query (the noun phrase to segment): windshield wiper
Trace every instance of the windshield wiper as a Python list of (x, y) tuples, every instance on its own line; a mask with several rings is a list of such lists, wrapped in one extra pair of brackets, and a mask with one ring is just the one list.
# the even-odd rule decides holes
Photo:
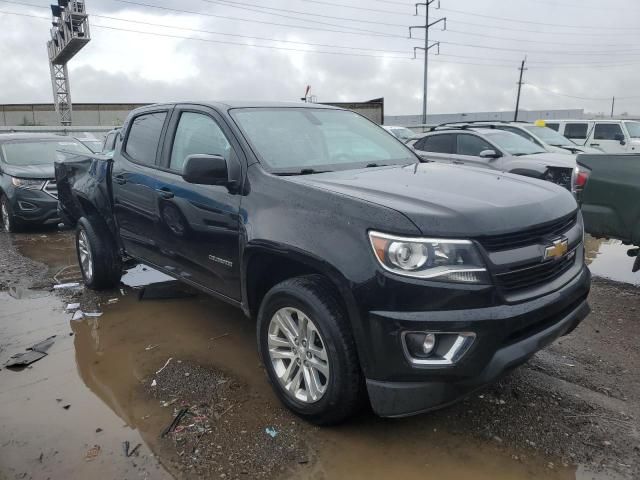
[(283, 172), (274, 172), (275, 175), (282, 176), (287, 176), (304, 175), (324, 173), (330, 172), (333, 170), (316, 170), (312, 168), (303, 168), (303, 169), (295, 171)]

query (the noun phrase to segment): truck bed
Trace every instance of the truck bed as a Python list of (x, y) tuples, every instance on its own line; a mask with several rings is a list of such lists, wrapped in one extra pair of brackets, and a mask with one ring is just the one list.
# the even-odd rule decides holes
[(578, 163), (591, 171), (589, 179), (580, 197), (586, 232), (597, 237), (606, 237), (618, 239), (629, 244), (640, 245), (640, 155), (634, 154), (598, 154), (588, 155), (584, 154), (578, 156)]
[(103, 219), (112, 233), (116, 233), (114, 221), (111, 191), (111, 180), (112, 158), (98, 154), (92, 155), (81, 155), (65, 153), (65, 157), (55, 162), (55, 174), (58, 190), (59, 210), (64, 222), (73, 227), (82, 216), (98, 215)]

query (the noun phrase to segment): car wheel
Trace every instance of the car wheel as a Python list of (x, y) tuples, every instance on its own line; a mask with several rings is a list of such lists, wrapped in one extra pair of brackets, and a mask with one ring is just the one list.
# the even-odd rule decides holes
[(86, 286), (95, 290), (111, 289), (119, 285), (122, 274), (122, 260), (115, 243), (108, 229), (102, 220), (97, 217), (82, 217), (78, 222), (76, 230), (76, 249), (81, 272)]
[(300, 416), (314, 423), (323, 425), (339, 423), (353, 415), (360, 405), (364, 390), (364, 383), (348, 318), (329, 282), (323, 276), (311, 275), (287, 280), (273, 287), (263, 299), (258, 316), (258, 340), (260, 354), (270, 380), (279, 398), (287, 407)]
[(16, 224), (14, 216), (11, 207), (10, 203), (6, 195), (2, 195), (0, 202), (0, 217), (2, 224), (2, 230), (7, 233), (16, 232)]

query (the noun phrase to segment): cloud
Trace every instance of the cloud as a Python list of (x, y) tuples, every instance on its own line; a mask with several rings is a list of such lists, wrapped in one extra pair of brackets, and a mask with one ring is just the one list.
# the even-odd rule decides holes
[[(320, 101), (354, 101), (385, 97), (387, 114), (416, 114), (422, 110), (422, 59), (412, 60), (412, 47), (421, 42), (406, 40), (407, 26), (419, 23), (422, 19), (410, 16), (414, 7), (366, 0), (333, 0), (329, 2), (391, 12), (386, 13), (335, 7), (303, 0), (276, 0), (263, 4), (282, 9), (311, 12), (322, 16), (314, 17), (274, 10), (267, 14), (199, 0), (160, 2), (164, 7), (267, 22), (301, 26), (295, 28), (174, 12), (110, 0), (93, 0), (86, 5), (92, 17), (92, 41), (70, 62), (72, 97), (74, 102), (140, 102), (205, 99), (299, 100), (307, 83)], [(524, 109), (583, 108), (589, 111), (608, 111), (610, 95), (619, 97), (616, 110), (640, 113), (640, 98), (619, 98), (634, 96), (640, 77), (640, 28), (627, 21), (622, 9), (573, 9), (550, 0), (539, 2), (487, 0), (480, 5), (470, 0), (442, 0), (442, 10), (433, 10), (432, 18), (446, 14), (449, 31), (432, 31), (432, 39), (442, 40), (441, 56), (432, 56), (429, 68), (429, 112), (434, 113), (510, 110), (514, 107), (519, 61), (528, 54), (529, 67), (521, 104)], [(3, 41), (0, 45), (0, 103), (51, 102), (51, 89), (45, 44), (49, 36), (47, 20), (0, 14)], [(326, 23), (379, 32), (396, 37), (358, 35), (315, 30), (311, 28), (340, 29)], [(157, 36), (100, 28), (99, 25), (225, 42), (221, 43)], [(0, 5), (0, 10), (48, 16), (48, 9)], [(529, 24), (465, 15), (464, 11), (533, 22)], [(598, 25), (599, 29), (545, 26), (539, 24)], [(353, 53), (372, 56), (314, 54), (312, 50)], [(565, 64), (593, 63), (591, 68), (564, 68)], [(268, 41), (263, 38), (320, 44), (324, 46)], [(327, 17), (360, 18), (361, 24)], [(616, 67), (596, 66), (624, 62), (632, 65)], [(585, 98), (565, 98), (549, 91)], [(193, 31), (204, 30), (224, 33), (219, 35)], [(304, 51), (262, 48), (270, 46)], [(172, 25), (173, 29), (149, 24)], [(496, 39), (491, 37), (518, 39), (522, 41)], [(483, 45), (482, 49), (462, 45)], [(581, 55), (592, 50), (594, 55)], [(257, 4), (259, 0), (243, 2)], [(251, 39), (238, 36), (262, 37)]]

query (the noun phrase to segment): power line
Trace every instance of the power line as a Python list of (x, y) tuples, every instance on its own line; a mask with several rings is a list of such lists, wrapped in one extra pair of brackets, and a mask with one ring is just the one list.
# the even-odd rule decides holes
[(640, 31), (640, 28), (636, 27), (619, 27), (621, 26), (613, 27), (597, 26), (557, 24), (533, 21), (529, 20), (520, 20), (511, 18), (488, 15), (472, 12), (467, 12), (459, 10), (447, 8), (442, 8), (443, 11), (451, 12), (465, 15), (511, 22), (554, 27), (596, 30), (598, 29), (617, 30), (625, 30)]
[[(528, 83), (525, 83), (526, 86), (549, 93), (555, 95), (570, 98), (582, 100), (595, 101), (610, 101), (613, 97), (588, 97), (578, 96), (562, 93), (548, 88), (542, 87)], [(635, 96), (616, 96), (617, 99), (631, 99), (640, 98), (640, 94)]]
[[(227, 6), (244, 10), (249, 10), (248, 6), (251, 7), (278, 12), (292, 13), (298, 15), (304, 15), (335, 20), (339, 20), (376, 25), (405, 28), (407, 24), (391, 23), (381, 22), (349, 17), (344, 17), (327, 15), (301, 11), (297, 10), (285, 9), (253, 4), (255, 3), (239, 2), (228, 0), (200, 0), (210, 4)], [(311, 21), (315, 23), (322, 23), (315, 20), (309, 20), (285, 15), (277, 13), (263, 12), (259, 12), (271, 15), (280, 16), (284, 18), (290, 18), (298, 20)], [(328, 24), (335, 26), (334, 24)]]

